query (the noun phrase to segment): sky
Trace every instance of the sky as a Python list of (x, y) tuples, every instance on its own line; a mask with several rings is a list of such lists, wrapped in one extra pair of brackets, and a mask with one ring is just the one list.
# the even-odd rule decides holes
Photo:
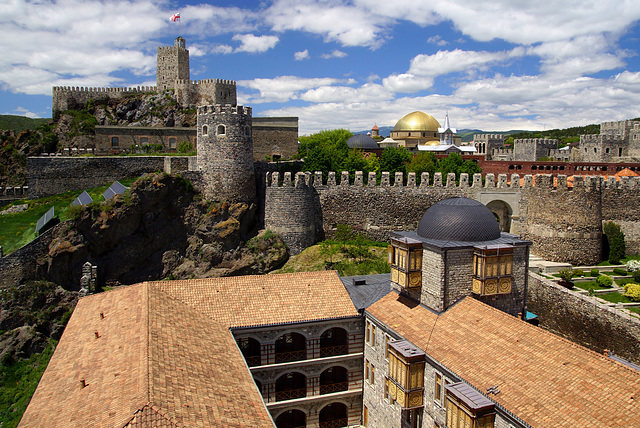
[[(61, 0), (0, 0), (0, 109), (0, 113), (51, 118), (51, 86), (118, 87), (155, 86), (157, 46), (170, 46), (178, 35), (184, 37), (190, 53), (191, 80), (218, 78), (237, 81), (238, 103), (252, 107), (254, 116), (298, 116), (300, 136), (326, 129), (346, 128), (353, 132), (395, 124), (402, 116), (417, 110), (433, 115), (441, 124), (448, 112), (452, 128), (491, 131), (553, 129), (640, 117), (640, 2), (636, 0), (430, 0), (287, 0), (241, 1)], [(168, 19), (179, 11), (181, 18), (179, 24)]]

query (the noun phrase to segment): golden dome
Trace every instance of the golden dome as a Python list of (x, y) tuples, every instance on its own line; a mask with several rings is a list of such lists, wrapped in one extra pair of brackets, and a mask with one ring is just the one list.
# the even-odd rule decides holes
[(437, 132), (439, 127), (441, 127), (438, 121), (430, 115), (419, 111), (415, 111), (406, 115), (397, 122), (393, 129), (394, 132), (403, 131)]

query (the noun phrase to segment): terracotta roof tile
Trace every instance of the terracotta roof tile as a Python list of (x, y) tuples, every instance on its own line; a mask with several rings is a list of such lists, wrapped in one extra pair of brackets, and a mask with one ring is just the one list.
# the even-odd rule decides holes
[(338, 276), (335, 271), (312, 272), (270, 275), (232, 277), (156, 282), (152, 284), (215, 320), (229, 327), (253, 326), (318, 320), (325, 319), (358, 316), (358, 313)]
[[(160, 288), (145, 283), (94, 295), (80, 300), (43, 377), (21, 422), (20, 427), (54, 426), (59, 427), (172, 427), (176, 426), (203, 427), (258, 427), (273, 426), (272, 420), (228, 328), (163, 292)], [(86, 387), (82, 387), (80, 379), (85, 379)]]
[(489, 397), (532, 426), (619, 427), (640, 426), (640, 374), (610, 359), (506, 314), (470, 297), (463, 300), (439, 316), (421, 306), (416, 305), (394, 293), (390, 293), (371, 307), (367, 311), (426, 352), (436, 360), (481, 391), (486, 391), (488, 387), (497, 385), (500, 393)]

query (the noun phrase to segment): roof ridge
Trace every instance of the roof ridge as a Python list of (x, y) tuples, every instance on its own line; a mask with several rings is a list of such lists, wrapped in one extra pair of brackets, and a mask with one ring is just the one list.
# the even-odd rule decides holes
[[(574, 348), (583, 350), (593, 354), (604, 361), (622, 366), (622, 367), (640, 377), (640, 373), (625, 365), (617, 362), (614, 360), (604, 355), (572, 341), (545, 329), (533, 325), (517, 317), (511, 315), (470, 296), (467, 296), (460, 301), (461, 302), (468, 299), (489, 309), (506, 317), (511, 317), (520, 322), (520, 324), (525, 326), (532, 331), (542, 332), (544, 334), (564, 342)], [(443, 315), (449, 311), (440, 314)]]
[(145, 380), (144, 378), (146, 393), (146, 399), (149, 404), (151, 401), (151, 357), (150, 352), (151, 330), (151, 320), (150, 313), (151, 313), (149, 293), (149, 285), (147, 281), (143, 282), (144, 288), (144, 299), (146, 310), (146, 334), (147, 336), (144, 345), (145, 347), (144, 354), (145, 374)]

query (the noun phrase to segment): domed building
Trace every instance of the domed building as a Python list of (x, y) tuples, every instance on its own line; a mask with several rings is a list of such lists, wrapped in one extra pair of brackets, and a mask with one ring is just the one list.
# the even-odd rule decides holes
[(401, 118), (396, 124), (390, 134), (390, 138), (398, 142), (400, 146), (405, 147), (410, 150), (415, 151), (418, 145), (440, 145), (440, 139), (438, 130), (441, 126), (439, 122), (432, 116), (423, 112), (415, 111)]
[(375, 150), (379, 149), (378, 143), (370, 136), (365, 134), (357, 134), (350, 137), (347, 141), (347, 145), (352, 149), (360, 149), (366, 151)]
[(525, 286), (530, 242), (522, 239), (515, 235), (501, 232), (495, 217), (488, 208), (476, 200), (460, 197), (441, 200), (429, 208), (422, 217), (415, 231), (392, 232), (389, 253), (392, 287), (437, 312), (442, 312), (463, 298), (470, 295), (505, 312), (515, 315), (522, 311), (526, 292)]

